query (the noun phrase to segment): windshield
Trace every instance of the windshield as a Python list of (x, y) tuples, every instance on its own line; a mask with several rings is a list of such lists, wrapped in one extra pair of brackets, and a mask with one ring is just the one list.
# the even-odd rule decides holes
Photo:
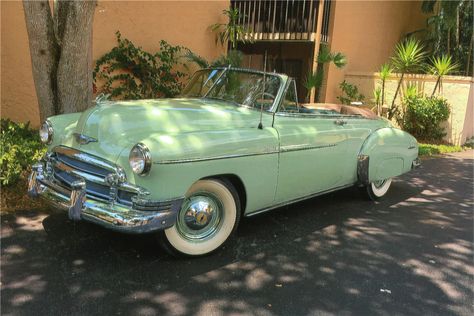
[(265, 111), (270, 110), (277, 96), (280, 86), (280, 79), (277, 75), (248, 72), (240, 70), (228, 69), (211, 69), (209, 70), (201, 70), (194, 74), (189, 83), (183, 91), (182, 97), (198, 97), (221, 100), (240, 106), (250, 107), (260, 109), (262, 106)]

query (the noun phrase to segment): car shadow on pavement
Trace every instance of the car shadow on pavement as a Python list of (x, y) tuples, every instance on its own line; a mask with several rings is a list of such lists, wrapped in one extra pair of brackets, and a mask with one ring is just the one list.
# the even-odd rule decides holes
[(472, 160), (444, 159), (426, 159), (423, 167), (395, 180), (387, 198), (377, 203), (363, 200), (355, 187), (336, 192), (243, 220), (235, 238), (216, 254), (196, 259), (177, 259), (169, 256), (157, 246), (154, 235), (125, 235), (105, 230), (92, 224), (70, 222), (65, 213), (56, 210), (24, 211), (2, 215), (1, 284), (2, 315), (40, 314), (57, 315), (112, 314), (160, 315), (256, 314), (261, 315), (352, 314), (429, 314), (450, 315), (469, 314), (472, 310), (473, 253), (472, 244), (473, 199), (472, 192)]

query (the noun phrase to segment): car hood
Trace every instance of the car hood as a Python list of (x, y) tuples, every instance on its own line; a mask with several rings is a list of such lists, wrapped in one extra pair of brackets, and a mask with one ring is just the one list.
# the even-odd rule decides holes
[(97, 139), (97, 142), (79, 146), (83, 151), (107, 156), (112, 160), (112, 156), (116, 159), (120, 149), (128, 148), (153, 134), (160, 135), (172, 135), (204, 131), (211, 131), (257, 127), (260, 115), (259, 111), (237, 106), (219, 100), (183, 98), (179, 99), (138, 100), (130, 101), (110, 101), (104, 102), (82, 113), (74, 132)]

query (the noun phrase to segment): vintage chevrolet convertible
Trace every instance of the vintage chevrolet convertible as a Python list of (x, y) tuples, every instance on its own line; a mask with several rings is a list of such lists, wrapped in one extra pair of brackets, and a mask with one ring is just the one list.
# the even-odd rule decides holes
[(302, 107), (297, 101), (295, 81), (286, 75), (231, 68), (217, 68), (198, 71), (191, 79), (180, 98), (130, 101), (97, 101), (96, 105), (83, 112), (50, 117), (40, 128), (40, 137), (48, 146), (48, 153), (33, 167), (28, 186), (29, 195), (42, 197), (68, 212), (70, 219), (93, 222), (118, 231), (130, 233), (156, 232), (166, 249), (172, 253), (193, 256), (208, 254), (219, 248), (237, 228), (241, 216), (249, 216), (328, 192), (356, 185), (362, 188), (371, 199), (379, 199), (387, 193), (393, 177), (403, 174), (419, 164), (417, 143), (414, 137), (394, 127), (387, 120), (371, 115), (361, 115), (349, 107), (341, 106)]

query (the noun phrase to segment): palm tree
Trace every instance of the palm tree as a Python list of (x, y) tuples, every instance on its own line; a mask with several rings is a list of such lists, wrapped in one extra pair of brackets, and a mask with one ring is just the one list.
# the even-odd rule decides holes
[(321, 45), (319, 53), (317, 59), (318, 66), (316, 71), (308, 73), (302, 85), (307, 89), (307, 98), (308, 100), (312, 89), (319, 89), (322, 85), (324, 77), (324, 65), (332, 62), (338, 69), (343, 68), (347, 64), (347, 60), (345, 55), (339, 52), (332, 53), (327, 45)]
[(235, 50), (230, 50), (227, 55), (223, 54), (214, 60), (209, 62), (201, 56), (196, 54), (190, 50), (186, 50), (188, 51), (182, 56), (190, 62), (194, 63), (201, 68), (224, 67), (230, 66), (233, 67), (239, 67), (242, 65), (243, 57), (243, 53), (239, 51)]
[(442, 82), (442, 77), (452, 72), (457, 70), (460, 66), (458, 64), (453, 62), (451, 56), (444, 54), (438, 57), (432, 57), (430, 60), (431, 64), (429, 67), (429, 72), (436, 76), (437, 76), (437, 80), (431, 96), (434, 96), (435, 92), (438, 87), (438, 85), (441, 90)]
[(303, 83), (303, 85), (307, 90), (307, 94), (306, 99), (309, 100), (310, 95), (313, 88), (319, 89), (322, 85), (324, 77), (324, 73), (321, 69), (321, 71), (315, 71), (314, 73), (310, 71), (307, 75)]
[(393, 70), (391, 65), (388, 63), (386, 63), (382, 65), (380, 69), (379, 74), (382, 83), (381, 90), (381, 104), (383, 105), (385, 102), (385, 85), (386, 81), (390, 76), (391, 75)]
[(227, 10), (223, 10), (223, 14), (228, 18), (228, 24), (216, 23), (210, 26), (211, 31), (216, 32), (216, 45), (219, 41), (222, 46), (227, 42), (231, 42), (231, 48), (235, 49), (238, 41), (244, 42), (250, 42), (252, 39), (246, 39), (246, 35), (249, 36), (248, 31), (242, 26), (238, 24), (239, 19), (241, 18), (241, 14), (237, 8), (231, 8)]
[(401, 74), (392, 102), (391, 106), (388, 113), (388, 118), (391, 119), (395, 115), (396, 111), (395, 103), (403, 80), (406, 73), (413, 72), (419, 70), (421, 67), (426, 54), (423, 50), (424, 48), (419, 41), (412, 37), (410, 37), (397, 44), (395, 50), (395, 55), (391, 59), (394, 70)]

